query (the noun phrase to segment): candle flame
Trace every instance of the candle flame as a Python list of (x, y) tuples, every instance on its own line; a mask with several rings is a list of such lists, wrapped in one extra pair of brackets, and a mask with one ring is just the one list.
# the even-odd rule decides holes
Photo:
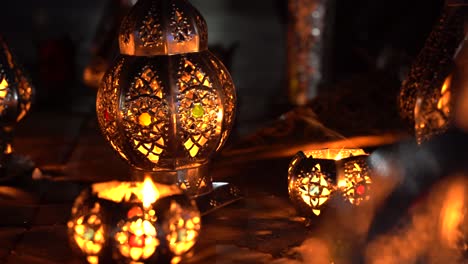
[(155, 185), (150, 177), (146, 177), (143, 184), (142, 193), (143, 197), (142, 201), (144, 208), (149, 208), (153, 203), (157, 201), (159, 197), (159, 193)]

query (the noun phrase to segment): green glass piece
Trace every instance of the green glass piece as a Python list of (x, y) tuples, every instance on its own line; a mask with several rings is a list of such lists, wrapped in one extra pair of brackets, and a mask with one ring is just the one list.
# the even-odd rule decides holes
[(88, 240), (92, 240), (94, 237), (95, 231), (91, 228), (87, 228), (83, 236), (84, 238)]
[(193, 107), (191, 113), (192, 111), (192, 116), (196, 118), (200, 118), (204, 116), (205, 112), (205, 111), (202, 105), (198, 104), (195, 104)]

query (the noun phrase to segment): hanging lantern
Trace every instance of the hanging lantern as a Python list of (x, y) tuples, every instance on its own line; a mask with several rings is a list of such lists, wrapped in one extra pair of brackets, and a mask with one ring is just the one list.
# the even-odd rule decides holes
[[(0, 133), (0, 165), (2, 174), (6, 173), (6, 169), (11, 158), (13, 151), (11, 144), (13, 131), (14, 131), (16, 124), (22, 120), (30, 110), (33, 98), (33, 88), (29, 80), (26, 76), (21, 66), (17, 63), (15, 58), (2, 36), (0, 36), (0, 124), (1, 128)], [(5, 175), (0, 176), (5, 178)]]
[(363, 202), (370, 199), (370, 189), (372, 182), (367, 164), (367, 155), (362, 149), (326, 149), (304, 152), (299, 152), (293, 159), (289, 167), (288, 188), (290, 198), (300, 213), (306, 216), (319, 216), (327, 208), (330, 201), (336, 198), (342, 199), (348, 203), (357, 206)]
[(71, 244), (75, 250), (79, 252), (87, 262), (92, 264), (105, 263), (177, 263), (184, 259), (196, 243), (201, 227), (200, 213), (195, 204), (184, 195), (178, 187), (153, 183), (149, 178), (142, 182), (111, 182), (94, 184), (77, 198), (72, 209), (72, 215), (68, 225), (68, 233)]
[(158, 182), (178, 183), (189, 195), (196, 196), (210, 192), (212, 188), (212, 181), (207, 169), (210, 158), (224, 145), (233, 125), (236, 106), (236, 95), (232, 79), (223, 64), (207, 50), (207, 25), (201, 14), (187, 0), (139, 0), (122, 23), (119, 37), (120, 55), (116, 60), (114, 65), (105, 75), (97, 97), (97, 115), (102, 132), (114, 150), (134, 168), (137, 174), (151, 175)]

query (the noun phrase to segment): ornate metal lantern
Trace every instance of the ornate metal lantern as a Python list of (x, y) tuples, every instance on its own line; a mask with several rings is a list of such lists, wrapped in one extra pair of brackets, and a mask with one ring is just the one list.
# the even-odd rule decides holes
[(97, 115), (103, 134), (114, 150), (134, 168), (137, 174), (151, 175), (158, 182), (177, 183), (191, 195), (196, 196), (210, 192), (212, 188), (212, 181), (206, 170), (211, 156), (223, 146), (231, 130), (233, 124), (236, 107), (236, 94), (232, 79), (223, 64), (207, 50), (207, 25), (201, 14), (186, 0), (139, 0), (122, 23), (119, 37), (120, 55), (111, 69), (105, 75), (97, 97)]
[(307, 152), (299, 152), (293, 159), (289, 168), (289, 184), (288, 189), (290, 198), (300, 213), (306, 216), (318, 216), (327, 208), (329, 203), (336, 197), (344, 200), (353, 205), (359, 206), (362, 202), (370, 199), (370, 189), (372, 182), (369, 172), (369, 168), (367, 164), (367, 155), (362, 149), (325, 149), (323, 150), (315, 150)]
[(148, 178), (143, 182), (114, 182), (94, 184), (77, 198), (72, 209), (72, 215), (68, 225), (68, 232), (70, 241), (73, 246), (90, 264), (107, 263), (179, 263), (187, 254), (195, 244), (199, 234), (201, 225), (200, 214), (194, 203), (185, 196), (177, 186), (155, 184)]
[(2, 36), (0, 36), (0, 127), (0, 165), (2, 174), (0, 178), (4, 178), (6, 173), (6, 169), (11, 158), (13, 151), (11, 144), (13, 131), (17, 123), (21, 121), (30, 110), (33, 98), (33, 88), (29, 80), (26, 76), (21, 66), (17, 63), (15, 58)]
[(466, 8), (456, 4), (453, 6), (448, 5), (445, 9), (438, 23), (434, 28), (427, 41), (425, 46), (415, 62), (407, 79), (403, 84), (400, 95), (399, 103), (401, 116), (413, 125), (418, 143), (421, 143), (431, 138), (435, 135), (443, 133), (453, 125), (454, 100), (452, 99), (458, 91), (454, 87), (454, 75), (457, 71), (456, 67), (460, 64), (461, 56), (466, 36), (466, 32), (463, 27), (466, 23)]

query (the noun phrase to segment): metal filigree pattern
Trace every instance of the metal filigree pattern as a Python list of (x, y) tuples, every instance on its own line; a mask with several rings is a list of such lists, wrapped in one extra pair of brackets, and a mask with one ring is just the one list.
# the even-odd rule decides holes
[(140, 0), (132, 9), (123, 21), (119, 34), (119, 43), (121, 54), (136, 56), (148, 56), (171, 55), (200, 52), (208, 49), (208, 36), (206, 23), (198, 10), (185, 0), (173, 0), (166, 2), (158, 0)]
[(178, 100), (180, 101), (179, 112), (179, 117), (182, 129), (180, 134), (183, 140), (183, 144), (191, 157), (196, 157), (214, 135), (220, 134), (216, 131), (220, 130), (220, 122), (219, 117), (222, 113), (219, 105), (219, 101), (217, 93), (213, 88), (212, 82), (207, 74), (189, 60), (186, 59), (181, 61), (183, 66), (179, 69), (179, 93)]
[(19, 64), (17, 64), (11, 51), (4, 40), (0, 36), (0, 106), (1, 122), (5, 125), (11, 126), (13, 124), (22, 120), (30, 110), (33, 99), (34, 91), (30, 81)]
[(210, 61), (212, 65), (219, 73), (221, 86), (224, 93), (224, 109), (223, 130), (220, 142), (218, 146), (218, 150), (222, 148), (227, 140), (229, 135), (229, 131), (231, 130), (235, 120), (235, 111), (237, 98), (234, 84), (230, 75), (225, 66), (215, 57), (212, 54), (210, 57)]
[(173, 10), (171, 16), (171, 20), (170, 25), (172, 36), (175, 41), (180, 43), (183, 42), (192, 40), (193, 36), (191, 35), (193, 34), (191, 26), (188, 20), (183, 11), (182, 11), (173, 4)]
[(154, 47), (163, 45), (162, 39), (163, 40), (162, 32), (160, 23), (159, 18), (156, 11), (154, 7), (152, 7), (149, 12), (143, 21), (143, 25), (140, 27), (139, 34), (144, 46), (147, 47)]
[[(194, 246), (197, 239), (200, 231), (201, 225), (200, 213), (196, 210), (190, 211), (184, 210), (181, 205), (173, 201), (170, 206), (168, 217), (169, 231), (166, 238), (169, 243), (172, 252), (177, 256), (181, 256), (191, 249)], [(196, 207), (195, 202), (192, 201), (192, 207), (195, 208)]]
[(121, 136), (118, 133), (117, 125), (118, 115), (117, 103), (119, 99), (119, 79), (125, 59), (121, 58), (110, 72), (105, 76), (97, 95), (97, 99), (96, 108), (98, 120), (101, 125), (101, 130), (106, 139), (119, 153), (124, 159), (127, 159), (118, 142)]
[(198, 32), (200, 40), (200, 42), (204, 43), (206, 42), (207, 44), (208, 40), (208, 30), (206, 22), (201, 15), (197, 15), (196, 18), (196, 22), (198, 26)]
[(344, 162), (344, 179), (338, 183), (338, 187), (342, 189), (341, 191), (346, 200), (355, 205), (360, 205), (361, 203), (370, 199), (370, 190), (372, 183), (370, 176), (370, 172), (366, 160), (358, 157), (359, 158), (350, 158)]
[(127, 137), (133, 141), (133, 147), (144, 157), (151, 162), (157, 164), (167, 145), (169, 118), (169, 109), (167, 103), (164, 98), (163, 90), (157, 75), (150, 66), (145, 66), (142, 70), (139, 76), (136, 77), (131, 87), (126, 96), (124, 106), (122, 113), (124, 120)]
[(200, 213), (194, 202), (185, 195), (174, 185), (156, 184), (146, 180), (143, 182), (109, 182), (94, 184), (82, 192), (76, 200), (72, 209), (72, 215), (68, 225), (68, 233), (70, 242), (73, 248), (90, 264), (109, 263), (176, 263), (185, 258), (196, 243), (201, 226)]
[(26, 115), (30, 110), (32, 104), (33, 96), (33, 88), (30, 83), (29, 81), (24, 75), (23, 71), (21, 69), (17, 69), (18, 73), (17, 74), (19, 79), (18, 86), (19, 106), (20, 112), (17, 118), (17, 122), (21, 121)]
[[(291, 200), (299, 211), (306, 216), (316, 217), (321, 215), (323, 211), (327, 208), (330, 201), (336, 198), (343, 199), (353, 205), (357, 206), (370, 199), (370, 187), (372, 183), (366, 159), (368, 155), (360, 154), (365, 152), (358, 149), (328, 149), (324, 150), (317, 150), (306, 152), (299, 152), (290, 163), (288, 177), (289, 184), (288, 188), (289, 194)], [(356, 153), (361, 156), (352, 156)]]
[(132, 26), (132, 21), (127, 17), (123, 19), (121, 26), (119, 38), (120, 42), (122, 42), (127, 45), (129, 44), (132, 32), (133, 24)]
[(399, 97), (399, 101), (400, 115), (413, 126), (415, 123), (415, 109), (417, 97), (425, 97), (425, 100), (430, 100), (435, 91), (440, 91), (441, 85), (450, 73), (453, 63), (453, 58), (457, 48), (464, 36), (463, 22), (464, 12), (461, 8), (454, 12), (449, 8), (447, 8), (428, 38), (423, 49), (415, 61), (407, 78), (403, 83)]

